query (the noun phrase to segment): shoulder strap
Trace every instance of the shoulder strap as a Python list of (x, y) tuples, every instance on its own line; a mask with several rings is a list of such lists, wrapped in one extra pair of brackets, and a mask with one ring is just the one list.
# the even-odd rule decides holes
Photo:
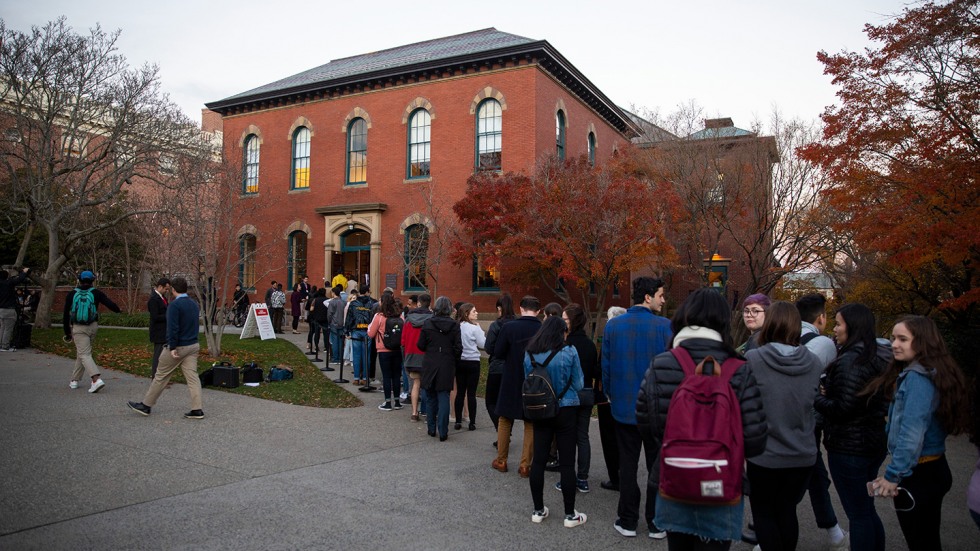
[(818, 333), (807, 333), (801, 337), (800, 342), (801, 345), (805, 345), (812, 340), (820, 336)]
[(676, 346), (671, 349), (671, 353), (678, 362), (684, 373), (685, 377), (689, 377), (694, 375), (697, 366), (694, 363), (692, 358), (687, 350), (680, 346)]

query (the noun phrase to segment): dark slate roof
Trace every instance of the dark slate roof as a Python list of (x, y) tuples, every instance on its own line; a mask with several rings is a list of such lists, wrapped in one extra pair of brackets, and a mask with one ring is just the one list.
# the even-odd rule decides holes
[(493, 27), (481, 30), (397, 47), (385, 50), (334, 60), (326, 64), (224, 99), (221, 103), (232, 100), (286, 90), (301, 86), (350, 77), (382, 70), (409, 66), (420, 62), (444, 59), (535, 42), (535, 40), (499, 31)]
[(516, 60), (536, 62), (621, 132), (627, 136), (639, 135), (643, 132), (639, 125), (617, 106), (546, 41), (529, 39), (490, 28), (336, 60), (321, 66), (205, 105), (223, 115), (304, 101), (330, 94), (343, 93), (363, 85), (373, 86), (416, 75), (488, 64), (511, 62)]

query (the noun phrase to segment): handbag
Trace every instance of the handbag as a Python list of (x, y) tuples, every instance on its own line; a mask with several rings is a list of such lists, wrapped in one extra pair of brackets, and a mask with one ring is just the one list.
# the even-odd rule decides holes
[(595, 393), (592, 388), (584, 388), (578, 391), (578, 395), (580, 403), (580, 407), (593, 407), (595, 404)]

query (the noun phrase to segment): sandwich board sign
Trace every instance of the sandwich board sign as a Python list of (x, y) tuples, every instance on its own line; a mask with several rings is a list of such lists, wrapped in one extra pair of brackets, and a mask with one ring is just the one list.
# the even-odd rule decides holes
[(266, 304), (262, 303), (252, 303), (250, 307), (246, 322), (243, 327), (240, 339), (245, 339), (260, 336), (262, 340), (277, 339), (273, 326), (269, 310)]

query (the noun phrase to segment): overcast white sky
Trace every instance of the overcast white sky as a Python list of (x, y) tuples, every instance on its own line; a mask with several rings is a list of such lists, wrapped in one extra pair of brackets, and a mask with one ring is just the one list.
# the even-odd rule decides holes
[(696, 0), (687, 2), (651, 0), (504, 0), (469, 2), (464, 0), (411, 2), (388, 0), (335, 1), (179, 0), (1, 0), (0, 15), (11, 29), (26, 30), (64, 15), (81, 34), (98, 22), (105, 30), (123, 29), (119, 48), (133, 66), (152, 61), (160, 66), (163, 88), (193, 119), (199, 120), (203, 105), (337, 59), (488, 27), (535, 39), (546, 39), (619, 106), (671, 112), (681, 103), (698, 102), (709, 116), (731, 116), (738, 127), (748, 128), (755, 118), (767, 118), (775, 105), (786, 115), (814, 119), (835, 100), (834, 89), (814, 55), (819, 51), (861, 50), (868, 44), (862, 25), (883, 23), (907, 4), (901, 0), (832, 0), (793, 2), (782, 0)]

